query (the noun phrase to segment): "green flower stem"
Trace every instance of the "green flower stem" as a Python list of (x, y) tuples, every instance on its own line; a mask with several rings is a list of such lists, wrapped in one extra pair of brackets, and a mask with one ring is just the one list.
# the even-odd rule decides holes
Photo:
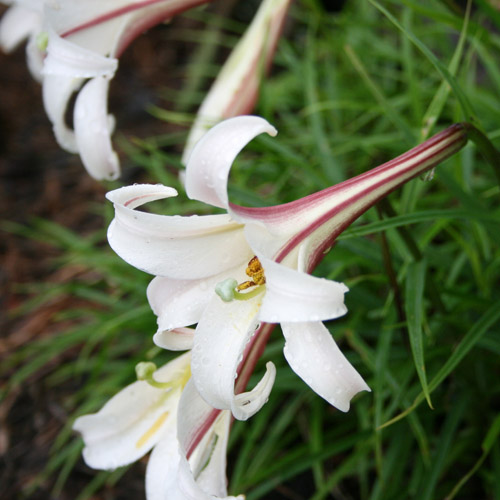
[[(423, 260), (423, 255), (413, 238), (411, 234), (405, 226), (401, 226), (396, 228), (411, 254), (416, 262)], [(433, 302), (437, 309), (443, 313), (446, 313), (446, 308), (437, 290), (439, 289), (435, 285), (432, 274), (429, 273), (427, 291), (431, 297)], [(397, 215), (389, 200), (385, 198), (379, 201), (380, 209), (389, 217), (394, 217)]]
[[(393, 290), (396, 309), (399, 323), (403, 326), (406, 322), (406, 316), (404, 311), (402, 297), (396, 274), (393, 265), (390, 250), (385, 231), (381, 232), (381, 244), (383, 260), (386, 272), (388, 276), (390, 284)], [(403, 343), (409, 348), (407, 336), (405, 335), (405, 331), (401, 326), (400, 330), (403, 335)], [(377, 204), (377, 211), (380, 219), (383, 219), (382, 208)]]

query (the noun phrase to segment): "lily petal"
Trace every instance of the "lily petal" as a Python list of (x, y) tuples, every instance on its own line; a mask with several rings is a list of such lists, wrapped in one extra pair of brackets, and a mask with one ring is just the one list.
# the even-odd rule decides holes
[(260, 295), (244, 301), (223, 302), (219, 297), (214, 297), (206, 309), (197, 327), (192, 354), (192, 376), (197, 389), (208, 404), (219, 409), (230, 409), (236, 419), (245, 420), (252, 416), (264, 405), (268, 398), (275, 378), (275, 369), (273, 363), (268, 363), (264, 377), (254, 389), (243, 394), (235, 395), (234, 390), (235, 377), (246, 345), (256, 331), (258, 312), (262, 299)]
[(41, 26), (42, 20), (41, 13), (34, 9), (21, 5), (13, 4), (4, 14), (0, 22), (0, 46), (4, 52), (9, 53), (11, 52), (26, 39), (39, 30)]
[(65, 76), (51, 75), (44, 75), (43, 80), (42, 94), (45, 110), (53, 126), (53, 130), (57, 141), (62, 148), (71, 153), (78, 153), (74, 131), (67, 126), (65, 120), (65, 115), (68, 102), (74, 92), (79, 89), (83, 81), (81, 78), (69, 78)]
[(206, 432), (217, 418), (220, 412), (209, 405), (200, 395), (192, 378), (187, 383), (183, 391), (179, 402), (178, 413), (183, 418), (178, 420), (177, 427), (177, 435), (182, 456), (190, 457), (201, 441)]
[(361, 391), (370, 391), (370, 389), (359, 374), (341, 352), (327, 328), (320, 322), (307, 322), (305, 323), (282, 323), (282, 330), (286, 340), (284, 354), (291, 368), (318, 394), (341, 411), (348, 412), (350, 405), (350, 401), (354, 395)]
[[(133, 462), (144, 455), (159, 441), (170, 426), (175, 425), (175, 419), (169, 418), (176, 412), (181, 390), (156, 389), (144, 381), (137, 381), (116, 394), (98, 413), (79, 417), (75, 422), (73, 428), (82, 433), (85, 444), (83, 455), (88, 466), (98, 469), (113, 469)], [(155, 379), (161, 382), (177, 379), (189, 367), (190, 353), (186, 353), (167, 364), (155, 372)]]
[(44, 67), (43, 71), (44, 75), (55, 75), (64, 76), (72, 78), (93, 78), (97, 76), (105, 76), (112, 77), (118, 66), (118, 59), (107, 57), (64, 39), (57, 34), (54, 30), (49, 30), (49, 37), (47, 49), (47, 55), (44, 62)]
[[(244, 496), (227, 496), (226, 479), (226, 450), (231, 418), (230, 412), (226, 411), (219, 412), (206, 403), (197, 390), (191, 379), (186, 385), (179, 404), (179, 415), (183, 415), (178, 421), (178, 437), (181, 453), (178, 480), (177, 484), (178, 488), (177, 495), (172, 492), (167, 499), (181, 499), (198, 500), (231, 499), (244, 500)], [(186, 459), (186, 455), (190, 455), (189, 464)], [(199, 436), (203, 436), (200, 441)]]
[(342, 283), (312, 276), (286, 267), (257, 254), (266, 273), (266, 292), (259, 315), (260, 320), (273, 323), (285, 321), (291, 322), (318, 321), (337, 318), (346, 314), (347, 309), (344, 303), (344, 295), (349, 289)]
[(153, 340), (156, 345), (164, 349), (175, 351), (192, 349), (194, 340), (194, 334), (195, 330), (191, 328), (176, 328), (172, 330), (159, 330), (153, 335)]
[[(165, 432), (162, 438), (156, 445), (150, 455), (146, 471), (146, 496), (147, 500), (171, 500), (169, 493), (175, 486), (179, 469), (180, 460), (179, 447), (177, 439), (177, 425), (172, 425)], [(176, 420), (176, 417), (172, 417)]]
[(147, 294), (149, 302), (153, 311), (157, 316), (159, 330), (167, 330), (191, 325), (198, 323), (206, 307), (214, 295), (215, 285), (237, 272), (237, 267), (227, 271), (204, 279), (190, 280), (176, 280), (169, 278), (155, 277), (148, 287)]
[(40, 49), (37, 44), (36, 37), (31, 37), (26, 45), (27, 65), (31, 75), (37, 82), (42, 83), (43, 79), (42, 70), (43, 72), (44, 53)]
[(256, 116), (240, 116), (220, 123), (208, 131), (196, 145), (189, 159), (186, 169), (186, 192), (189, 198), (205, 202), (214, 206), (224, 208), (228, 208), (227, 183), (230, 169), (235, 158), (245, 145), (258, 135), (265, 132), (272, 136), (277, 134), (277, 130), (263, 118)]
[(196, 484), (205, 492), (218, 498), (236, 498), (244, 500), (244, 496), (240, 495), (237, 497), (227, 496), (226, 461), (226, 453), (231, 421), (231, 414), (227, 411), (222, 412), (214, 423), (212, 433), (207, 433), (210, 440), (207, 444), (209, 453), (205, 454), (209, 462), (203, 461), (198, 465), (202, 468), (196, 475)]
[(113, 151), (110, 138), (112, 131), (109, 123), (113, 121), (107, 114), (107, 99), (109, 79), (105, 77), (96, 77), (89, 81), (79, 93), (75, 104), (74, 115), (74, 126), (76, 142), (82, 161), (89, 174), (97, 180), (112, 180), (118, 178), (120, 171), (118, 155)]
[(133, 208), (148, 202), (177, 195), (174, 189), (159, 185), (134, 185), (118, 189), (107, 194), (107, 198), (115, 204), (115, 218), (108, 229), (108, 239), (111, 246), (117, 254), (130, 264), (153, 275), (170, 277), (176, 279), (198, 279), (213, 276), (247, 261), (252, 256), (240, 225), (232, 221), (228, 215), (194, 216), (187, 217), (175, 216), (164, 216), (137, 211)]

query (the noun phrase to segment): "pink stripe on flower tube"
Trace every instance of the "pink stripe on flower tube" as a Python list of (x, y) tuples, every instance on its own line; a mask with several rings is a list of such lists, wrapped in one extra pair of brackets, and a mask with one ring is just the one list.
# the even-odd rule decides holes
[[(301, 242), (321, 226), (335, 217), (339, 218), (339, 225), (317, 250), (319, 256), (323, 250), (329, 247), (337, 236), (356, 219), (381, 199), (408, 181), (435, 166), (455, 153), (463, 147), (467, 141), (467, 137), (464, 127), (459, 124), (453, 126), (439, 134), (439, 140), (434, 142), (426, 148), (420, 148), (416, 154), (411, 154), (402, 160), (403, 155), (374, 169), (335, 186), (328, 194), (337, 193), (346, 187), (369, 182), (368, 186), (341, 204), (328, 211), (289, 241), (280, 251), (276, 259), (277, 263), (281, 261)], [(342, 213), (352, 207), (358, 205), (356, 209), (348, 214)], [(320, 262), (316, 260), (315, 264)]]
[[(239, 215), (266, 222), (278, 221), (285, 217), (289, 219), (322, 202), (326, 199), (333, 199), (334, 195), (375, 176), (393, 170), (400, 165), (413, 160), (409, 169), (415, 168), (414, 174), (410, 177), (403, 179), (401, 184), (439, 163), (460, 149), (466, 142), (466, 132), (463, 124), (455, 124), (412, 149), (396, 158), (369, 171), (318, 192), (294, 201), (276, 206), (262, 207), (247, 207), (231, 204), (230, 209)], [(441, 145), (441, 150), (449, 151), (445, 156), (434, 159), (432, 163), (422, 166), (420, 155)], [(436, 155), (435, 150), (425, 159), (429, 159)]]

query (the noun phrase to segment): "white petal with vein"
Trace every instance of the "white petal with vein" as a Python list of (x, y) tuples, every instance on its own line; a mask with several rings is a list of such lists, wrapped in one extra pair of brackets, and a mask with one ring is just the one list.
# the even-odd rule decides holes
[(169, 493), (175, 486), (179, 469), (180, 458), (177, 437), (177, 428), (175, 424), (166, 431), (161, 439), (154, 448), (149, 458), (146, 473), (146, 496), (147, 500), (171, 500)]
[(12, 51), (24, 40), (39, 30), (41, 26), (41, 14), (33, 9), (25, 7), (21, 5), (12, 5), (4, 14), (0, 22), (0, 46), (4, 52), (8, 53)]
[(186, 166), (186, 193), (190, 198), (205, 202), (214, 206), (224, 208), (228, 208), (227, 183), (230, 169), (235, 158), (248, 142), (258, 135), (265, 132), (272, 136), (277, 134), (277, 130), (261, 117), (255, 116), (240, 116), (222, 122), (209, 130), (195, 146)]
[(47, 48), (47, 55), (45, 59), (43, 71), (44, 75), (56, 75), (65, 76), (73, 78), (92, 78), (98, 76), (113, 76), (118, 66), (118, 60), (114, 58), (106, 57), (62, 38), (55, 31), (49, 30), (49, 40)]
[(229, 277), (234, 276), (240, 269), (234, 268), (222, 273), (202, 279), (184, 280), (176, 280), (171, 278), (155, 277), (148, 287), (147, 294), (149, 302), (153, 311), (157, 316), (159, 330), (165, 330), (192, 325), (198, 322), (209, 302), (214, 296), (216, 284)]
[[(83, 455), (86, 462), (89, 466), (98, 469), (113, 469), (133, 462), (149, 451), (161, 438), (171, 425), (175, 425), (175, 421), (170, 418), (176, 411), (180, 395), (180, 390), (157, 389), (142, 381), (137, 381), (121, 391), (108, 401), (98, 413), (83, 416), (76, 419), (73, 428), (82, 434), (85, 444)], [(186, 353), (156, 371), (154, 375), (155, 379), (161, 382), (171, 380), (183, 375), (183, 371), (187, 370), (190, 359), (190, 353)]]
[(344, 412), (348, 411), (352, 397), (361, 391), (370, 391), (370, 389), (359, 374), (339, 349), (327, 328), (320, 322), (308, 322), (306, 323), (282, 323), (282, 328), (286, 341), (284, 349), (284, 354), (292, 369), (318, 394), (338, 409)]
[(194, 340), (194, 328), (176, 328), (172, 330), (159, 330), (154, 334), (153, 339), (154, 343), (159, 347), (169, 350), (176, 351), (192, 349)]
[(266, 278), (266, 291), (259, 314), (259, 320), (273, 323), (282, 322), (293, 322), (318, 321), (337, 318), (345, 314), (348, 310), (344, 304), (344, 295), (349, 289), (342, 283), (312, 276), (284, 266), (256, 253), (264, 269)]
[(160, 185), (133, 185), (110, 192), (106, 197), (115, 204), (115, 218), (108, 229), (108, 239), (111, 246), (120, 257), (133, 266), (157, 276), (165, 276), (177, 279), (195, 279), (206, 278), (227, 270), (249, 260), (252, 255), (243, 233), (242, 226), (234, 222), (226, 215), (196, 216), (183, 217), (179, 216), (164, 216), (139, 211), (132, 208), (154, 200), (174, 196), (177, 191)]
[(62, 148), (71, 153), (78, 153), (74, 132), (66, 125), (65, 116), (68, 103), (72, 95), (82, 85), (83, 79), (56, 75), (44, 75), (43, 80), (42, 93), (45, 110), (53, 126), (54, 133), (57, 141)]
[[(266, 373), (260, 383), (252, 390), (242, 395), (235, 396), (234, 391), (234, 383), (238, 366), (241, 361), (245, 347), (253, 335), (258, 324), (257, 316), (262, 296), (258, 296), (244, 301), (223, 302), (219, 297), (214, 297), (210, 303), (197, 326), (192, 354), (192, 374), (194, 382), (200, 394), (211, 406), (221, 409), (230, 409), (236, 419), (245, 420), (258, 411), (266, 402), (274, 382), (275, 370), (273, 364), (268, 364)], [(239, 276), (234, 277), (240, 282)]]
[(109, 80), (104, 77), (97, 77), (87, 82), (79, 93), (75, 104), (74, 117), (74, 127), (77, 146), (83, 163), (89, 174), (97, 180), (115, 180), (119, 175), (120, 171), (118, 155), (113, 151), (110, 138), (112, 130), (107, 112), (107, 103)]

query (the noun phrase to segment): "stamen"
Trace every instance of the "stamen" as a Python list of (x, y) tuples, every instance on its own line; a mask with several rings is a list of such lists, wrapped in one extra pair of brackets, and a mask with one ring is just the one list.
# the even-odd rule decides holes
[(243, 293), (241, 293), (237, 291), (234, 292), (234, 299), (237, 300), (248, 300), (264, 292), (266, 288), (264, 285), (257, 285), (254, 289), (249, 292)]
[(139, 439), (136, 443), (136, 448), (138, 449), (145, 445), (160, 429), (165, 421), (169, 415), (169, 412), (162, 413), (152, 425)]
[[(233, 300), (247, 300), (256, 296), (264, 292), (266, 280), (264, 274), (264, 270), (258, 258), (255, 255), (249, 262), (245, 273), (253, 280), (243, 282), (238, 285), (236, 280), (232, 278), (228, 278), (216, 285), (215, 290), (216, 294), (225, 302), (230, 302)], [(238, 293), (252, 287), (257, 287), (253, 290), (245, 293)]]
[(245, 281), (237, 286), (236, 289), (239, 291), (241, 291), (257, 285), (254, 281)]
[(162, 383), (154, 379), (153, 374), (156, 372), (157, 368), (156, 364), (152, 362), (140, 362), (135, 367), (137, 379), (140, 381), (145, 381), (150, 385), (156, 388), (161, 389), (173, 388), (176, 384), (172, 382), (166, 382)]
[(255, 285), (262, 285), (266, 282), (264, 274), (264, 270), (258, 258), (255, 255), (249, 262), (246, 269), (246, 273), (253, 281)]

